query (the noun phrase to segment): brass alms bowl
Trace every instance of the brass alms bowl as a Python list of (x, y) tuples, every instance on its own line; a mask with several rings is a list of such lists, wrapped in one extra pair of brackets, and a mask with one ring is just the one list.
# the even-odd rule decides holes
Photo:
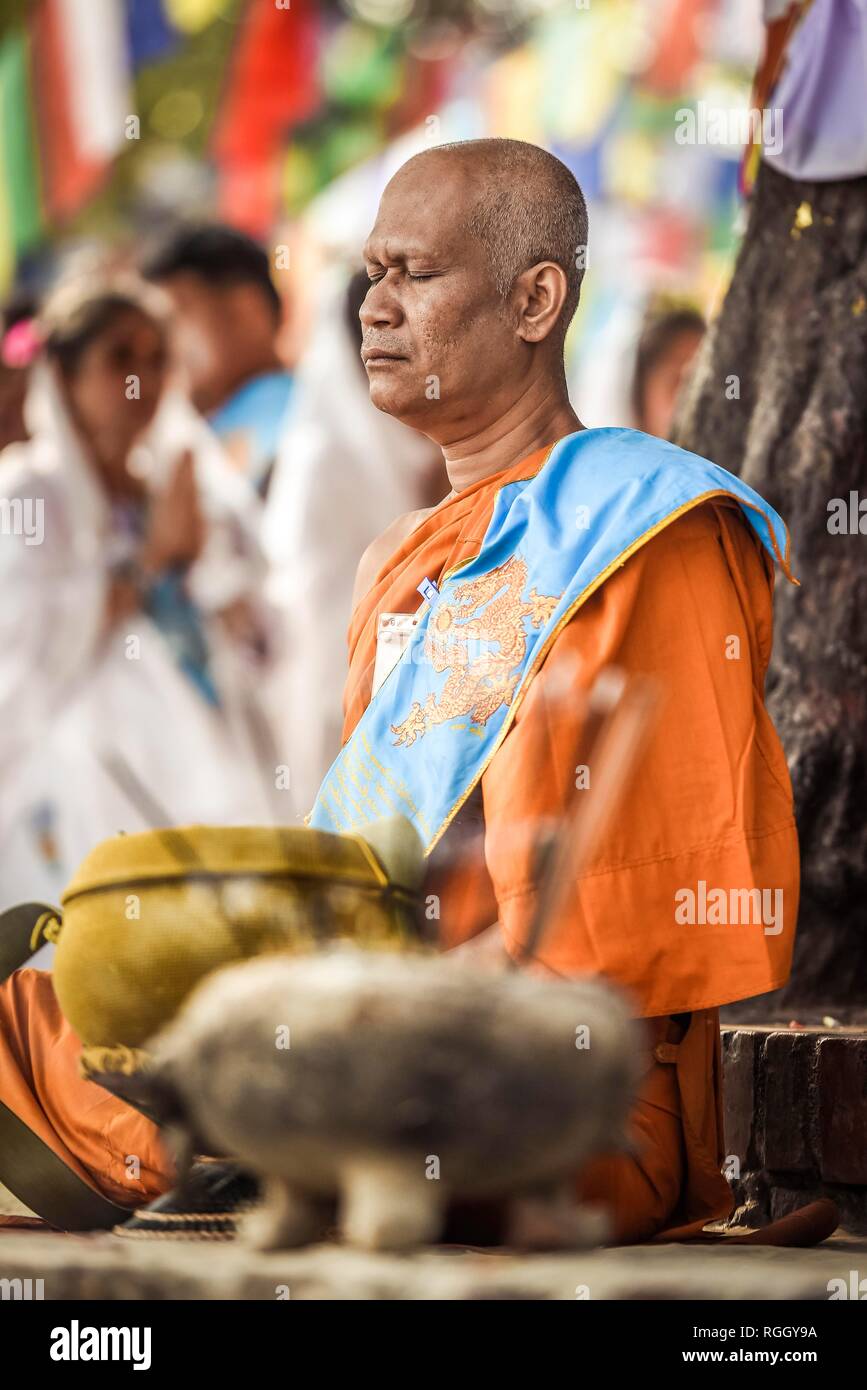
[[(419, 893), (424, 871), (423, 847), (411, 824), (400, 816), (370, 824), (357, 835), (337, 835), (305, 827), (191, 827), (118, 836), (99, 844), (84, 860), (62, 896), (63, 914), (52, 971), (59, 1005), (84, 1045), (85, 1070), (101, 1069), (96, 1054), (105, 1049), (134, 1052), (170, 1020), (193, 987), (215, 968), (268, 952), (308, 951), (325, 941), (345, 939), (376, 949), (419, 949), (424, 945)], [(114, 1059), (122, 1070), (136, 1063), (132, 1057)]]

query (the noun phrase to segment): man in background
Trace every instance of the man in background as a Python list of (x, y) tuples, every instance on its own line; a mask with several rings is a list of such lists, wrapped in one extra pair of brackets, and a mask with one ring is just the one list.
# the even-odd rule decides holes
[(277, 353), (276, 340), (281, 324), (281, 301), (271, 277), (268, 254), (257, 242), (231, 227), (216, 224), (183, 227), (176, 231), (144, 262), (144, 275), (167, 290), (176, 308), (175, 343), (193, 405), (205, 416), (230, 458), (262, 497), (266, 494), (292, 390), (292, 378)]

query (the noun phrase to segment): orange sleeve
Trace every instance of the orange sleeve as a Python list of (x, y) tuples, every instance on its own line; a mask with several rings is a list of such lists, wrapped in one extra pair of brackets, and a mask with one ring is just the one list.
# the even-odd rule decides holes
[[(486, 856), (507, 947), (513, 952), (527, 930), (535, 902), (533, 851), (540, 827), (562, 814), (574, 795), (593, 797), (594, 787), (577, 791), (574, 752), (580, 732), (577, 690), (587, 688), (608, 663), (653, 677), (662, 695), (654, 729), (621, 811), (541, 943), (537, 959), (557, 973), (603, 973), (630, 991), (639, 1015), (650, 1016), (711, 1007), (779, 987), (789, 974), (798, 900), (798, 854), (790, 783), (782, 749), (764, 706), (764, 679), (770, 652), (773, 584), (770, 566), (737, 509), (716, 502), (694, 509), (646, 544), (587, 601), (557, 639), (517, 712), (512, 726), (483, 779)], [(692, 890), (700, 917), (700, 883), (727, 896), (727, 919), (685, 923), (675, 917), (682, 890)], [(729, 922), (730, 916), (750, 917), (755, 888), (766, 892), (757, 920)]]
[(162, 1145), (157, 1127), (136, 1110), (91, 1081), (81, 1078), (78, 1065), (81, 1046), (60, 1010), (48, 972), (25, 968), (14, 972), (0, 984), (0, 1099), (82, 1180), (117, 1204), (132, 1207), (148, 1202), (172, 1185), (172, 1164)]

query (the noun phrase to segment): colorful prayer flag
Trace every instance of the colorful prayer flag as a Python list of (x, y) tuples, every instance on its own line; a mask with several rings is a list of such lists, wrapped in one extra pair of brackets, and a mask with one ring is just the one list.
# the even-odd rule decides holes
[(169, 22), (162, 0), (126, 0), (129, 49), (134, 70), (169, 55), (180, 43), (179, 31)]
[(286, 133), (315, 110), (319, 99), (318, 57), (317, 46), (319, 19), (313, 0), (294, 0), (290, 10), (256, 2), (249, 6), (234, 57), (227, 96), (218, 120), (214, 138), (214, 154), (220, 169), (220, 213), (254, 233), (262, 233), (272, 224), (279, 202), (281, 157)]
[(47, 209), (51, 217), (65, 217), (76, 211), (99, 187), (126, 135), (126, 123), (132, 112), (126, 15), (122, 0), (41, 0), (32, 13), (33, 58), (37, 97), (38, 124)]
[(189, 33), (196, 33), (208, 26), (226, 10), (228, 0), (165, 0), (166, 13), (172, 24), (182, 31)]
[(29, 64), (29, 37), (24, 29), (13, 29), (0, 43), (0, 183), (5, 211), (2, 221), (8, 277), (10, 265), (40, 238), (42, 218), (37, 158), (32, 121)]
[(132, 108), (125, 8), (121, 0), (57, 0), (60, 26), (70, 88), (72, 112), (79, 149), (85, 157), (106, 160), (115, 155), (125, 139), (125, 122)]

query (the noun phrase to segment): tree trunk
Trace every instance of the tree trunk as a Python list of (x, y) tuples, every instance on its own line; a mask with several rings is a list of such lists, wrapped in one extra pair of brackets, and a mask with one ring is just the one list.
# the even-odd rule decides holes
[[(730, 1008), (732, 1018), (810, 1017), (827, 1011), (848, 1022), (867, 1012), (867, 637), (867, 533), (867, 505), (867, 178), (825, 183), (798, 183), (762, 165), (733, 279), (720, 314), (709, 332), (675, 429), (676, 442), (740, 475), (778, 510), (791, 529), (793, 569), (803, 587), (777, 581), (774, 660), (768, 682), (768, 706), (787, 753), (793, 782), (802, 858), (802, 895), (792, 980), (783, 991)], [(839, 516), (852, 512), (855, 524), (840, 534)]]

